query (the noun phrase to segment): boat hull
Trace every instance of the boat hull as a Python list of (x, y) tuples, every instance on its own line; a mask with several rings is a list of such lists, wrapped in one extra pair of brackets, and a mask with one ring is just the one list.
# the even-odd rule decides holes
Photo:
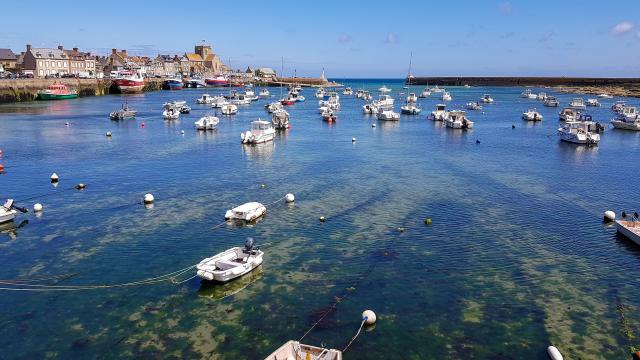
[(640, 122), (627, 122), (616, 120), (612, 121), (611, 122), (611, 123), (615, 129), (625, 130), (640, 131)]
[(126, 94), (137, 93), (142, 92), (144, 85), (144, 81), (133, 80), (127, 79), (117, 79), (113, 81), (113, 84), (117, 89), (120, 93)]
[(17, 212), (14, 210), (13, 209), (8, 211), (3, 208), (1, 209), (0, 210), (0, 223), (4, 223), (12, 221), (15, 219)]
[(78, 97), (78, 94), (74, 93), (66, 94), (55, 94), (39, 93), (37, 97), (39, 101), (40, 100), (58, 100), (73, 99)]
[(182, 82), (174, 81), (166, 81), (163, 85), (163, 89), (168, 90), (182, 90), (183, 88), (183, 84)]
[(635, 226), (630, 226), (633, 222), (621, 220), (616, 220), (616, 225), (617, 231), (638, 245), (640, 245), (640, 222)]

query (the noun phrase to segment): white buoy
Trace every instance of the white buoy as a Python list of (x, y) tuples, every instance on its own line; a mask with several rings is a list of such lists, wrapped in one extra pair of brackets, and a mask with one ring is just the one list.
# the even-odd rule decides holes
[(69, 126), (70, 125), (69, 122), (65, 122), (65, 126)]
[(563, 360), (563, 357), (558, 349), (554, 346), (550, 346), (547, 348), (547, 352), (551, 360)]
[(52, 183), (54, 183), (58, 182), (59, 178), (57, 174), (55, 172), (51, 175), (50, 179)]
[(108, 137), (112, 137), (112, 135), (111, 131), (107, 131), (106, 136)]
[(609, 211), (605, 211), (604, 214), (603, 218), (605, 222), (611, 222), (615, 220), (616, 216), (615, 212), (608, 210)]
[(34, 204), (33, 208), (34, 212), (41, 212), (43, 209), (43, 205), (39, 203), (35, 203), (37, 204)]
[(354, 138), (356, 137), (352, 138), (352, 143), (355, 143), (356, 142), (356, 138)]
[(81, 190), (86, 188), (86, 184), (82, 183), (80, 183), (75, 186), (75, 187), (77, 190)]
[(375, 324), (377, 317), (376, 319), (376, 314), (371, 310), (364, 310), (362, 314), (362, 318), (366, 325), (371, 325)]
[(290, 203), (295, 201), (295, 196), (293, 194), (289, 193), (287, 195), (286, 193), (285, 199), (287, 203)]
[(183, 130), (181, 130), (181, 134), (184, 135), (185, 133), (185, 131)]
[(153, 195), (149, 193), (148, 193), (144, 195), (144, 203), (147, 204), (153, 203), (154, 201), (155, 200)]
[(375, 128), (376, 126), (375, 122), (374, 124), (373, 122), (372, 127)]

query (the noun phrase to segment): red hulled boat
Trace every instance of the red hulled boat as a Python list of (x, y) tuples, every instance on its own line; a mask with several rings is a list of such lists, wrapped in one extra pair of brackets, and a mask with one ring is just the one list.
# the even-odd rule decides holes
[(120, 72), (116, 78), (114, 78), (112, 82), (117, 88), (121, 93), (137, 93), (142, 91), (144, 87), (144, 79), (140, 73), (132, 71), (126, 70)]

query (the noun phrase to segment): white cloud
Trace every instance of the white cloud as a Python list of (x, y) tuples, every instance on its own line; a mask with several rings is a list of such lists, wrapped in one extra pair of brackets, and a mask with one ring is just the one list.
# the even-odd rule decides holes
[(384, 42), (388, 44), (397, 44), (399, 41), (397, 34), (393, 33), (394, 32), (389, 32), (386, 37)]
[(498, 11), (503, 14), (507, 14), (511, 13), (513, 9), (512, 6), (511, 2), (507, 1), (503, 2), (498, 5)]
[(628, 21), (624, 21), (615, 25), (610, 31), (611, 35), (616, 35), (616, 36), (625, 34), (629, 32), (634, 29), (635, 25), (632, 22)]

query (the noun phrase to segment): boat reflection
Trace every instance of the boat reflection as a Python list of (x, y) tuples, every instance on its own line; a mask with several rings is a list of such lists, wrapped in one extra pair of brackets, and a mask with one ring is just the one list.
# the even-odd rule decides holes
[(21, 221), (18, 225), (13, 221), (6, 222), (0, 224), (0, 234), (5, 235), (9, 238), (10, 241), (13, 241), (17, 239), (18, 231), (18, 229), (25, 227), (29, 222), (27, 219)]
[(198, 296), (209, 298), (216, 300), (220, 300), (238, 293), (250, 285), (261, 279), (263, 275), (263, 271), (262, 264), (249, 273), (241, 277), (226, 283), (219, 283), (202, 280), (200, 287), (197, 292)]
[(275, 142), (271, 141), (270, 142), (252, 145), (250, 144), (242, 144), (242, 150), (247, 159), (264, 160), (269, 159), (272, 157), (275, 150)]
[(598, 146), (592, 146), (576, 144), (566, 142), (562, 141), (558, 141), (558, 153), (560, 157), (576, 164), (582, 164), (587, 161), (597, 156), (598, 150)]

